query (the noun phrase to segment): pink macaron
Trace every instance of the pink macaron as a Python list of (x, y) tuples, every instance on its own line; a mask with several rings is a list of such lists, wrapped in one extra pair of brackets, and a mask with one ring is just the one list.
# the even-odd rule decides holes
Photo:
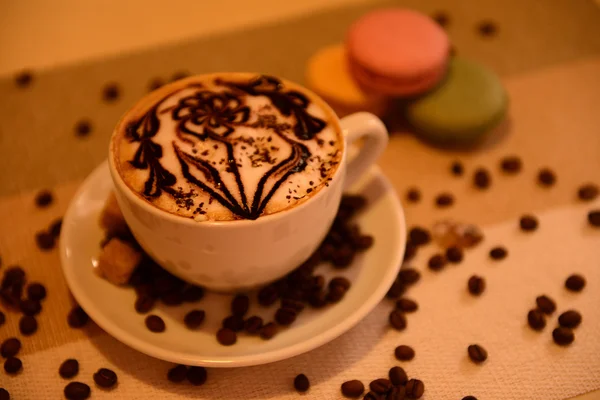
[(411, 96), (420, 94), (434, 87), (445, 75), (449, 59), (450, 43), (445, 31), (427, 16), (415, 11), (399, 8), (392, 8), (374, 11), (363, 16), (352, 25), (347, 33), (346, 44), (351, 72), (355, 80), (364, 88), (377, 93), (395, 96)]

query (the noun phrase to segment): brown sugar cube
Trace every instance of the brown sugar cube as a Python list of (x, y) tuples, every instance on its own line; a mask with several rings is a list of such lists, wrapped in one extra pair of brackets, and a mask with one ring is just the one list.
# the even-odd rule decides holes
[(117, 285), (121, 285), (128, 282), (133, 272), (142, 258), (142, 254), (127, 243), (117, 238), (112, 238), (103, 248), (100, 254), (98, 262), (98, 270), (102, 276), (112, 283)]
[(127, 234), (129, 230), (119, 206), (114, 192), (111, 192), (101, 213), (100, 220), (100, 225), (106, 232), (110, 236), (121, 234)]

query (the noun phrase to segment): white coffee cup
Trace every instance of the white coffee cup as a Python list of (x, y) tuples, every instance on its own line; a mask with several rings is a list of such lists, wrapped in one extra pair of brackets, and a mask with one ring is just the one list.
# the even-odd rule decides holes
[[(251, 220), (217, 221), (204, 221), (200, 222), (164, 211), (143, 200), (129, 188), (117, 171), (113, 155), (109, 153), (109, 165), (117, 199), (126, 221), (135, 237), (145, 251), (163, 267), (173, 274), (189, 282), (217, 291), (234, 291), (255, 287), (275, 280), (285, 275), (305, 261), (318, 247), (327, 233), (335, 217), (343, 192), (374, 164), (387, 145), (388, 133), (380, 119), (371, 114), (362, 112), (332, 122), (334, 126), (342, 132), (346, 140), (342, 147), (342, 159), (328, 186), (322, 188), (308, 200), (292, 208)], [(361, 146), (349, 160), (349, 146), (359, 139), (364, 139)]]

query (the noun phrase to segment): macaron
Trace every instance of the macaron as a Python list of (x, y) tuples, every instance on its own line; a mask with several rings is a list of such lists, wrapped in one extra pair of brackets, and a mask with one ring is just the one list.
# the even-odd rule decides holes
[(454, 57), (450, 62), (448, 72), (444, 81), (434, 90), (410, 103), (406, 109), (406, 119), (415, 129), (417, 134), (434, 143), (445, 145), (469, 145), (479, 140), (505, 117), (508, 105), (508, 98), (498, 76), (490, 70), (478, 63), (459, 57)]
[(359, 111), (367, 111), (382, 116), (387, 108), (387, 97), (366, 92), (355, 82), (350, 73), (346, 51), (343, 45), (339, 44), (324, 48), (316, 52), (309, 60), (307, 64), (305, 77), (307, 86), (326, 101), (340, 117)]
[(428, 91), (441, 81), (446, 72), (450, 50), (450, 42), (445, 31), (429, 17), (416, 11), (400, 8), (390, 8), (374, 11), (365, 15), (351, 25), (347, 34), (346, 42), (351, 72), (358, 83), (367, 90), (377, 93), (395, 96), (414, 96)]

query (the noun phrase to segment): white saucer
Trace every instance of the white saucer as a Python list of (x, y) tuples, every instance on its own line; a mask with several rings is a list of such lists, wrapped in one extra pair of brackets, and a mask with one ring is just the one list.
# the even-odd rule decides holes
[[(375, 168), (351, 191), (368, 196), (368, 207), (357, 219), (363, 231), (375, 237), (374, 247), (361, 254), (347, 270), (336, 270), (328, 265), (319, 266), (318, 272), (329, 278), (342, 275), (347, 277), (354, 283), (342, 301), (321, 310), (305, 309), (290, 328), (281, 330), (271, 341), (239, 334), (236, 345), (225, 347), (216, 342), (215, 334), (223, 319), (228, 313), (231, 296), (209, 293), (197, 303), (171, 307), (160, 304), (151, 312), (165, 319), (167, 330), (163, 333), (152, 333), (145, 327), (144, 316), (137, 314), (134, 309), (135, 294), (133, 288), (119, 288), (97, 276), (94, 269), (103, 234), (98, 224), (99, 214), (112, 187), (107, 162), (103, 162), (85, 181), (75, 195), (64, 218), (60, 245), (63, 270), (68, 284), (78, 303), (100, 327), (120, 341), (139, 351), (154, 357), (182, 364), (215, 367), (234, 367), (256, 365), (282, 360), (309, 351), (330, 341), (347, 331), (367, 315), (382, 299), (398, 273), (403, 255), (406, 238), (404, 214), (392, 187), (379, 169)], [(207, 315), (204, 324), (198, 332), (187, 329), (183, 323), (183, 316), (193, 308), (205, 309)], [(260, 315), (267, 321), (272, 321), (276, 306), (261, 308), (254, 299), (248, 315)]]

